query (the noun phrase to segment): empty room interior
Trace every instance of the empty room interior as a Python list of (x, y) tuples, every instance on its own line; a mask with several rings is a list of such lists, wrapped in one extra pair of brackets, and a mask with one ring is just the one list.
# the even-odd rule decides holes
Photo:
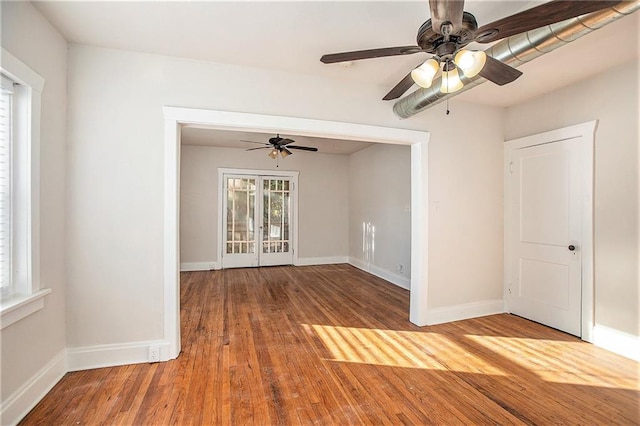
[(2, 97), (0, 164), (0, 424), (205, 424), (640, 424), (640, 22), (640, 1), (532, 1), (444, 0), (329, 2), (317, 1), (75, 2), (0, 1)]

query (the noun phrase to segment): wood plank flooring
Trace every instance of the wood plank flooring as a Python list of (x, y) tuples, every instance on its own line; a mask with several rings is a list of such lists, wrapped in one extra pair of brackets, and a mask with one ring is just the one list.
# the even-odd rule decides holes
[(21, 423), (25, 424), (82, 425), (105, 424), (128, 425), (203, 425), (226, 424), (243, 425), (318, 424), (323, 425), (374, 424), (640, 424), (638, 363), (595, 347), (563, 333), (507, 314), (420, 328), (408, 323), (408, 292), (347, 265), (280, 267), (182, 273), (181, 282), (182, 353), (178, 359), (165, 363), (143, 364), (68, 373)]

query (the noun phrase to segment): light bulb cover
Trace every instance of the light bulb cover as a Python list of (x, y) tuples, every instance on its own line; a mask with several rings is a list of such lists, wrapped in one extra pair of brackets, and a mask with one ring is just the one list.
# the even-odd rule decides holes
[(283, 147), (280, 152), (280, 153), (283, 159), (284, 158), (292, 154), (292, 152), (287, 149), (288, 148)]
[(276, 148), (273, 148), (271, 152), (267, 155), (273, 159), (276, 159), (278, 152)]
[(443, 93), (451, 93), (455, 92), (459, 90), (463, 87), (463, 83), (460, 79), (457, 67), (452, 63), (446, 65), (443, 69), (442, 77), (442, 81), (440, 91)]
[(431, 58), (415, 69), (411, 72), (411, 76), (414, 82), (420, 86), (420, 87), (427, 88), (431, 87), (433, 80), (435, 76), (439, 70), (439, 63), (435, 59)]
[(476, 76), (483, 68), (486, 62), (486, 55), (484, 51), (473, 51), (465, 49), (461, 49), (455, 56), (454, 62), (462, 71), (465, 76), (469, 78)]

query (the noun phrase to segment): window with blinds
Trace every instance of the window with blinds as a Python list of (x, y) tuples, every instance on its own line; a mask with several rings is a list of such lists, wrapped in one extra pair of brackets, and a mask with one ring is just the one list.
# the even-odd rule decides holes
[(0, 98), (0, 294), (4, 296), (10, 294), (12, 289), (12, 186), (12, 160), (13, 130), (12, 132), (14, 82), (3, 75), (2, 80)]
[(40, 287), (39, 229), (40, 215), (39, 205), (40, 191), (40, 145), (42, 92), (46, 81), (26, 64), (2, 48), (2, 61), (0, 65), (0, 259), (0, 331), (45, 307), (45, 297), (53, 290)]

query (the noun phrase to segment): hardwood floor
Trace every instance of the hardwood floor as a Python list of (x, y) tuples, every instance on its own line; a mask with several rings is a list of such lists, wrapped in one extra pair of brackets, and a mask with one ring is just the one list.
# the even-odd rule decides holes
[(181, 280), (182, 355), (175, 361), (127, 366), (68, 373), (23, 421), (23, 425), (40, 424), (70, 425), (99, 424), (138, 425), (188, 424), (324, 424), (640, 424), (638, 363), (600, 349), (558, 331), (507, 314), (420, 328), (408, 323), (408, 292), (347, 265), (284, 267), (182, 273)]

